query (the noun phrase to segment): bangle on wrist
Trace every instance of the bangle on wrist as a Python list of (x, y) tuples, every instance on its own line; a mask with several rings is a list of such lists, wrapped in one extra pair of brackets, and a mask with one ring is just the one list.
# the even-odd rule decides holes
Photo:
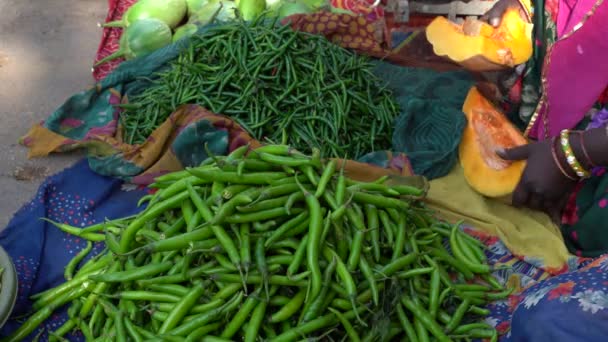
[(575, 181), (577, 180), (576, 177), (570, 176), (564, 168), (558, 157), (557, 153), (558, 147), (557, 145), (559, 141), (560, 140), (555, 137), (554, 137), (551, 144), (551, 151), (554, 162), (564, 176), (569, 179)]
[(566, 161), (570, 167), (575, 173), (579, 178), (588, 178), (590, 175), (590, 173), (582, 167), (580, 163), (574, 154), (569, 140), (570, 132), (569, 130), (563, 130), (560, 134), (560, 139), (561, 147), (566, 159)]
[(578, 130), (577, 135), (579, 135), (579, 142), (581, 151), (585, 159), (584, 161), (590, 168), (594, 168), (597, 167), (597, 164), (593, 162), (593, 161), (588, 153), (585, 145), (584, 136), (584, 132)]

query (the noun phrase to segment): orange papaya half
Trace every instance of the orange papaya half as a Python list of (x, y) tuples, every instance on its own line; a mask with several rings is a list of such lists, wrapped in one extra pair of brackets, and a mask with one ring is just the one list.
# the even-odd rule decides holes
[(497, 149), (507, 149), (526, 144), (527, 140), (518, 129), (478, 91), (474, 86), (469, 92), (462, 109), (468, 121), (459, 146), (459, 157), (466, 181), (476, 192), (489, 197), (501, 197), (511, 194), (519, 182), (525, 166), (525, 161), (505, 161), (496, 154)]
[(426, 29), (426, 37), (432, 46), (436, 55), (446, 57), (453, 61), (462, 65), (466, 68), (481, 71), (497, 70), (508, 67), (512, 67), (525, 62), (530, 58), (533, 52), (532, 37), (532, 25), (522, 18), (517, 9), (510, 9), (505, 12), (500, 25), (496, 28), (482, 21), (475, 19), (466, 19), (463, 24), (457, 24), (444, 17), (438, 17), (433, 20)]

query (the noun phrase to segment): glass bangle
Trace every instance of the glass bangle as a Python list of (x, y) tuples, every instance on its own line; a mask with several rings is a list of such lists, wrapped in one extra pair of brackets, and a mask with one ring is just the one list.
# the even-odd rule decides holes
[(576, 158), (570, 145), (569, 139), (570, 131), (568, 130), (562, 130), (560, 134), (560, 143), (568, 164), (576, 174), (579, 178), (586, 178), (590, 176), (589, 172), (582, 167), (580, 163)]

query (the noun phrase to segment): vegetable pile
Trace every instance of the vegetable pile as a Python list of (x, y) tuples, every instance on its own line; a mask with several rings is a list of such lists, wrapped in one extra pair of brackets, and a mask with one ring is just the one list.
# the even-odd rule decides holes
[(118, 51), (96, 63), (95, 67), (117, 58), (123, 57), (128, 60), (148, 54), (182, 38), (192, 35), (201, 27), (216, 21), (223, 22), (234, 20), (240, 17), (245, 20), (253, 20), (268, 10), (268, 14), (282, 18), (290, 15), (312, 13), (314, 9), (324, 6), (323, 2), (307, 4), (298, 0), (273, 1), (267, 4), (265, 0), (139, 0), (126, 11), (120, 20), (105, 23), (102, 27), (111, 27), (124, 28), (125, 32), (121, 35), (120, 46)]
[(122, 57), (128, 60), (151, 53), (160, 48), (170, 44), (172, 41), (172, 32), (169, 26), (157, 19), (151, 18), (145, 18), (137, 21), (127, 27), (123, 35), (121, 34), (119, 50), (97, 62), (95, 66), (100, 65), (117, 58)]
[(97, 62), (94, 66), (98, 66), (112, 60), (123, 57), (127, 60), (146, 55), (167, 45), (171, 44), (173, 31), (182, 22), (186, 15), (188, 8), (186, 0), (140, 0), (134, 4), (125, 12), (120, 20), (106, 23), (102, 27), (117, 27), (125, 29), (121, 35), (119, 50)]
[[(149, 202), (147, 208), (138, 215), (80, 229), (57, 223), (58, 228), (89, 240), (106, 242), (107, 250), (85, 262), (74, 275), (74, 268), (90, 250), (90, 246), (66, 267), (66, 283), (34, 296), (36, 312), (6, 341), (21, 341), (57, 309), (68, 303), (70, 319), (51, 335), (56, 340), (79, 329), (88, 340), (139, 341), (153, 339), (166, 341), (245, 340), (295, 341), (304, 338), (321, 338), (325, 340), (391, 340), (428, 341), (430, 336), (439, 341), (462, 341), (477, 337), (497, 338), (496, 331), (480, 319), (489, 312), (482, 307), (485, 303), (509, 295), (491, 275), (480, 243), (457, 228), (433, 219), (418, 199), (424, 195), (422, 190), (405, 186), (389, 186), (384, 177), (370, 184), (348, 179), (336, 160), (322, 162), (317, 151), (310, 158), (284, 145), (267, 145), (250, 152), (245, 145), (225, 157), (214, 157), (195, 168), (160, 176), (154, 185), (160, 191), (143, 199)], [(448, 239), (453, 255), (442, 245), (444, 238)]]
[(212, 28), (191, 38), (191, 46), (165, 71), (161, 72), (143, 92), (130, 98), (121, 115), (127, 143), (133, 144), (142, 143), (181, 104), (196, 103), (216, 113), (227, 115), (236, 121), (256, 139), (278, 142), (283, 135), (288, 136), (290, 144), (299, 150), (309, 154), (313, 148), (319, 148), (324, 156), (357, 158), (371, 151), (390, 148), (394, 120), (399, 112), (391, 91), (384, 88), (384, 83), (374, 75), (368, 58), (357, 55), (332, 43), (323, 37), (295, 31), (268, 21), (246, 22), (240, 21)]

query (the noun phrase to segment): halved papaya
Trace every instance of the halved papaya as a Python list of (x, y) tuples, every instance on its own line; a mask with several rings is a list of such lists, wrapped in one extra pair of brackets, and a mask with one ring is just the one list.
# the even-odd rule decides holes
[(532, 40), (532, 25), (522, 18), (517, 9), (509, 9), (504, 14), (500, 25), (496, 28), (482, 21), (475, 19), (468, 19), (461, 25), (454, 23), (443, 17), (438, 17), (433, 20), (426, 29), (426, 37), (433, 47), (435, 54), (439, 56), (445, 56), (469, 69), (480, 71), (498, 70), (502, 68), (514, 66), (526, 62), (531, 56), (533, 51)]
[(507, 149), (526, 144), (527, 140), (518, 129), (511, 124), (504, 115), (493, 106), (474, 86), (469, 92), (463, 106), (463, 111), (468, 121), (459, 148), (460, 163), (464, 170), (464, 175), (468, 184), (480, 194), (490, 197), (500, 197), (511, 194), (519, 182), (525, 166), (525, 161), (517, 161), (513, 162), (504, 160), (497, 155), (495, 151), (499, 149)]

